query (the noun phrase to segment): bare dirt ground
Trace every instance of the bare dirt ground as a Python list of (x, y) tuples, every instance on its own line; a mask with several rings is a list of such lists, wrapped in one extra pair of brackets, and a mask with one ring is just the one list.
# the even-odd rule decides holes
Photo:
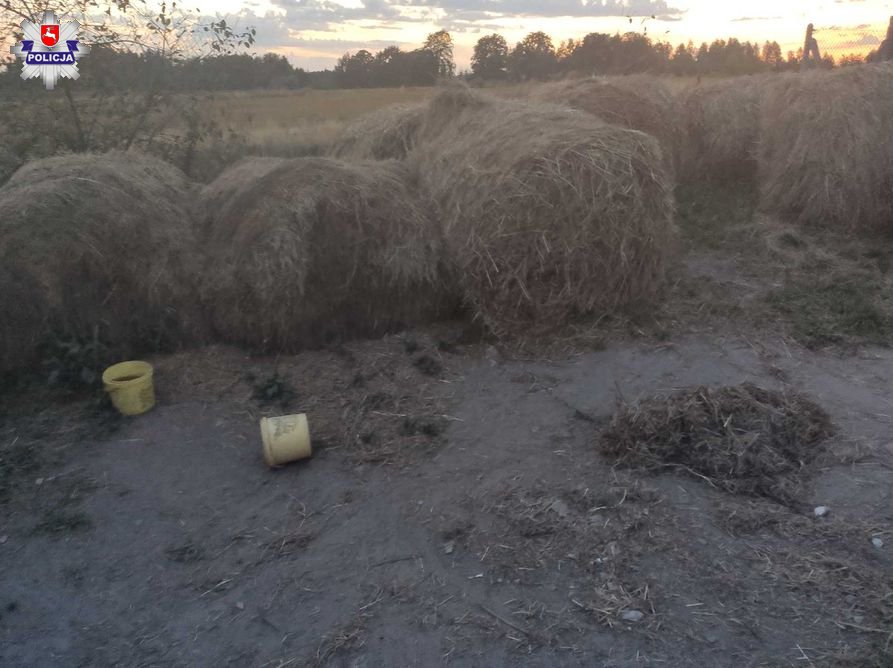
[[(4, 399), (0, 428), (3, 515), (0, 524), (0, 664), (14, 666), (427, 666), (441, 663), (474, 666), (891, 666), (893, 658), (893, 351), (843, 333), (831, 346), (817, 346), (799, 318), (776, 306), (770, 295), (791, 283), (792, 258), (755, 272), (751, 260), (702, 241), (690, 250), (667, 306), (644, 324), (626, 323), (607, 335), (579, 336), (560, 351), (505, 349), (464, 335), (462, 325), (441, 327), (289, 357), (255, 358), (233, 348), (214, 348), (154, 358), (159, 407), (141, 418), (121, 420), (93, 400), (52, 401), (38, 391)], [(747, 381), (771, 389), (803, 391), (829, 413), (837, 429), (820, 461), (802, 469), (806, 492), (792, 505), (729, 494), (683, 469), (656, 474), (614, 466), (599, 453), (598, 439), (620, 402), (698, 385), (733, 385)], [(311, 461), (271, 472), (262, 463), (258, 421), (261, 415), (308, 412), (316, 451)], [(813, 515), (816, 505), (831, 508), (826, 518)]]

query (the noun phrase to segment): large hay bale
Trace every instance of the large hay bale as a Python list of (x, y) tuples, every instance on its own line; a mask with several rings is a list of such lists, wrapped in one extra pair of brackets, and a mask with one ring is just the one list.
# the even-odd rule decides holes
[(680, 164), (680, 181), (692, 182), (698, 180), (727, 181), (745, 179), (752, 182), (755, 176), (760, 132), (759, 126), (760, 104), (769, 80), (765, 77), (736, 77), (732, 79), (698, 85), (685, 90), (681, 96), (681, 108), (686, 127), (686, 136)]
[(827, 414), (809, 399), (797, 394), (772, 391), (746, 383), (741, 385), (713, 389), (704, 387), (682, 390), (666, 396), (651, 397), (636, 404), (621, 406), (599, 441), (602, 452), (622, 465), (641, 467), (652, 470), (676, 469), (691, 473), (731, 493), (764, 496), (786, 503), (794, 501), (802, 488), (803, 467), (817, 458), (824, 450), (824, 440), (835, 432)]
[(770, 90), (763, 107), (760, 170), (761, 203), (764, 209), (800, 223), (854, 229), (891, 229), (893, 225), (893, 64), (876, 64), (831, 71), (813, 71), (787, 77)]
[(684, 135), (680, 106), (674, 94), (659, 78), (647, 75), (622, 76), (569, 80), (548, 84), (535, 88), (532, 92), (535, 99), (551, 102), (590, 113), (608, 123), (644, 132), (656, 138), (660, 144), (667, 167), (675, 173)]
[(228, 208), (234, 205), (245, 192), (251, 190), (258, 180), (287, 162), (287, 159), (271, 157), (247, 157), (228, 167), (210, 183), (203, 187), (193, 205), (193, 214), (199, 225), (202, 235), (206, 235), (216, 220), (228, 216)]
[(415, 145), (426, 107), (422, 105), (398, 105), (379, 110), (364, 116), (345, 127), (329, 153), (334, 157), (351, 160), (369, 160), (404, 159)]
[[(0, 264), (4, 269), (0, 294), (0, 313), (22, 313), (23, 325), (9, 322), (0, 343), (0, 368), (7, 371), (33, 365), (40, 345), (53, 339), (98, 340), (109, 358), (173, 346), (199, 333), (201, 324), (193, 291), (195, 246), (193, 231), (187, 211), (187, 181), (180, 171), (154, 158), (128, 152), (99, 155), (73, 155), (30, 162), (20, 169), (0, 191)], [(15, 336), (9, 336), (9, 329), (18, 329)], [(25, 314), (23, 302), (31, 304)]]
[(204, 288), (215, 329), (221, 338), (263, 350), (286, 351), (322, 345), (347, 337), (378, 335), (420, 320), (436, 317), (444, 304), (440, 270), (441, 236), (425, 202), (418, 198), (406, 167), (396, 162), (348, 164), (328, 158), (300, 158), (290, 160), (248, 184), (242, 183), (211, 228), (206, 242), (211, 256)]
[(432, 101), (421, 130), (421, 139), (411, 158), (439, 207), (450, 259), (463, 284), (466, 300), (496, 334), (529, 333), (556, 328), (581, 316), (604, 315), (653, 299), (662, 283), (666, 261), (675, 240), (672, 192), (655, 139), (643, 133), (608, 125), (586, 113), (543, 104), (528, 104), (486, 96), (459, 88), (445, 90)]

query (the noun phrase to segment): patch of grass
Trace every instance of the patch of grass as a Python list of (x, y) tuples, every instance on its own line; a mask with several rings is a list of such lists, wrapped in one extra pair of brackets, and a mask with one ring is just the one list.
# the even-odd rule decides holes
[(59, 536), (64, 534), (85, 531), (93, 528), (93, 522), (87, 514), (81, 511), (69, 511), (56, 509), (46, 512), (43, 516), (41, 520), (35, 527), (33, 533), (39, 535), (44, 535)]
[(757, 204), (757, 193), (754, 187), (745, 183), (729, 183), (731, 184), (689, 185), (679, 186), (676, 191), (677, 205), (677, 222), (684, 239), (695, 247), (717, 250), (724, 249), (735, 232), (752, 223)]
[(278, 402), (280, 406), (285, 407), (295, 398), (296, 393), (288, 381), (277, 373), (264, 379), (255, 380), (253, 376), (249, 377), (249, 381), (253, 383), (253, 398), (262, 404), (266, 405)]
[(768, 295), (769, 304), (789, 320), (793, 336), (807, 347), (813, 348), (844, 343), (850, 340), (878, 345), (889, 345), (893, 339), (893, 318), (886, 310), (880, 285), (868, 276), (835, 277), (814, 283), (799, 282), (790, 284)]

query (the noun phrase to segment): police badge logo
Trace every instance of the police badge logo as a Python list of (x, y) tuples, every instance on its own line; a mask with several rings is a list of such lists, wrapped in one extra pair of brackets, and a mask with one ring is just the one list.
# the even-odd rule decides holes
[(74, 20), (60, 22), (53, 11), (47, 11), (39, 23), (27, 20), (22, 22), (23, 40), (9, 50), (24, 62), (21, 79), (42, 78), (47, 90), (53, 90), (60, 77), (75, 80), (80, 77), (77, 62), (82, 56), (89, 54), (90, 48), (81, 44), (78, 38), (79, 23)]

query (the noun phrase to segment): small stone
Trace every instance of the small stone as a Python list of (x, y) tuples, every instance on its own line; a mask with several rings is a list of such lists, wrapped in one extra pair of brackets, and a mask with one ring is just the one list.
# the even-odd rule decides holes
[(444, 553), (449, 555), (455, 551), (455, 541), (451, 540), (444, 543)]
[(814, 515), (817, 517), (823, 517), (827, 516), (830, 512), (830, 508), (826, 506), (819, 506), (814, 509)]
[(567, 517), (570, 511), (566, 503), (560, 499), (556, 499), (550, 506), (550, 510), (556, 513), (559, 517), (563, 518)]
[(623, 621), (631, 622), (635, 623), (641, 621), (645, 616), (643, 612), (636, 610), (627, 610), (622, 613), (621, 617)]
[(35, 485), (37, 486), (41, 486), (44, 482), (44, 478), (40, 477), (35, 480)]
[(6, 535), (2, 535), (4, 536), (0, 536), (0, 545), (5, 544), (8, 540), (8, 536)]
[(873, 537), (875, 538), (872, 538), (872, 542), (873, 546), (877, 549), (882, 549), (884, 546), (884, 542), (881, 538), (877, 537)]
[(245, 609), (245, 603), (240, 601), (235, 604), (235, 607), (240, 611)]

